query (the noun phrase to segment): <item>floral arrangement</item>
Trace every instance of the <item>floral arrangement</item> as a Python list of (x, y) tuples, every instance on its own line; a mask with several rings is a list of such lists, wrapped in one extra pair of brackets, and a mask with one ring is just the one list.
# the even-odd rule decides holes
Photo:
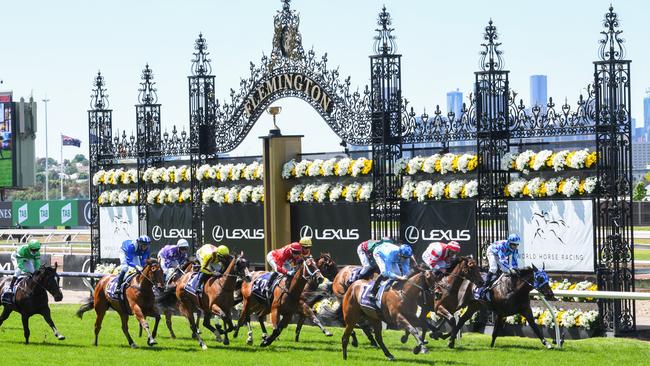
[(305, 160), (297, 161), (293, 159), (285, 163), (282, 170), (282, 177), (285, 179), (307, 177), (347, 176), (357, 177), (370, 174), (372, 170), (372, 160), (362, 157), (358, 159), (343, 158), (339, 159), (334, 158), (326, 160), (317, 159), (315, 160)]
[(478, 166), (478, 159), (477, 155), (468, 153), (462, 154), (446, 153), (448, 154), (436, 154), (426, 157), (418, 156), (411, 158), (402, 158), (397, 161), (395, 167), (395, 173), (405, 175), (414, 175), (418, 173), (439, 174), (462, 173), (467, 173), (475, 170)]
[(531, 150), (527, 150), (519, 153), (506, 153), (501, 161), (501, 166), (502, 170), (515, 170), (527, 174), (531, 171), (538, 171), (544, 169), (553, 169), (555, 172), (562, 171), (568, 168), (575, 169), (591, 168), (597, 161), (598, 157), (596, 152), (584, 149), (575, 151), (563, 150), (556, 153), (550, 150), (543, 150), (535, 153)]
[[(591, 329), (595, 327), (599, 319), (599, 314), (597, 310), (583, 311), (579, 309), (571, 309), (567, 310), (559, 309), (556, 313), (556, 320), (560, 326), (568, 328), (575, 327), (579, 327), (587, 329)], [(537, 325), (550, 327), (554, 325), (552, 316), (549, 310), (545, 310), (538, 307), (533, 307), (533, 314)], [(512, 325), (523, 325), (527, 324), (526, 318), (519, 314), (505, 317), (505, 323)]]
[(115, 275), (119, 273), (119, 268), (120, 267), (115, 264), (98, 264), (95, 269), (95, 273), (113, 275)]
[[(572, 283), (566, 279), (561, 280), (563, 281), (556, 281), (550, 280), (549, 285), (552, 290), (567, 290), (590, 291), (598, 291), (598, 285), (590, 281), (583, 281), (575, 283)], [(592, 298), (565, 297), (564, 297), (562, 298), (557, 299), (563, 301), (584, 302), (593, 301)]]
[(192, 199), (191, 191), (189, 188), (185, 189), (177, 188), (171, 188), (167, 187), (162, 189), (154, 189), (148, 192), (147, 195), (146, 200), (148, 204), (172, 204), (190, 202)]
[(209, 187), (203, 190), (201, 199), (204, 204), (216, 203), (221, 204), (253, 203), (264, 202), (264, 187), (261, 185), (255, 186), (247, 185), (245, 186), (221, 187)]
[(537, 177), (530, 180), (521, 179), (516, 179), (510, 182), (505, 188), (504, 192), (507, 197), (525, 197), (538, 198), (554, 196), (560, 194), (569, 197), (580, 195), (591, 194), (594, 192), (598, 184), (597, 177), (589, 177), (581, 180), (579, 177), (561, 178), (554, 178), (546, 180)]
[(472, 198), (478, 195), (478, 180), (454, 180), (449, 182), (439, 181), (435, 182), (427, 181), (409, 181), (405, 182), (400, 191), (400, 196), (405, 200), (417, 199), (419, 201), (423, 201), (431, 199), (439, 200), (444, 199)]
[(130, 205), (137, 204), (138, 200), (138, 192), (134, 190), (107, 190), (102, 192), (98, 198), (98, 205), (109, 205), (113, 206), (120, 205)]
[(122, 168), (118, 168), (120, 169), (100, 170), (94, 174), (92, 180), (94, 185), (111, 185), (132, 184), (138, 182), (138, 175), (136, 169), (131, 169), (125, 170)]
[(348, 202), (353, 202), (366, 201), (370, 198), (372, 191), (372, 183), (368, 182), (363, 184), (357, 183), (353, 183), (348, 185), (323, 183), (325, 184), (300, 184), (293, 186), (287, 194), (287, 200), (292, 203), (303, 202), (316, 202), (320, 203), (327, 202), (334, 202), (344, 200)]
[(256, 180), (261, 180), (263, 177), (263, 165), (256, 161), (249, 164), (242, 163), (234, 164), (218, 164), (214, 165), (204, 164), (197, 169), (196, 176), (197, 180), (201, 181), (214, 180), (223, 182), (228, 181), (234, 181), (245, 180), (249, 181)]

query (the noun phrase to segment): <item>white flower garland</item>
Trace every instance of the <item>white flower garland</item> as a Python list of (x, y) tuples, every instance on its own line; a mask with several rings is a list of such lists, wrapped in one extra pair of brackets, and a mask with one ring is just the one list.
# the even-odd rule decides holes
[(449, 182), (439, 181), (435, 182), (425, 181), (413, 182), (415, 181), (406, 181), (399, 192), (402, 199), (407, 200), (417, 199), (417, 201), (423, 201), (431, 199), (439, 200), (446, 198), (450, 199), (471, 198), (478, 196), (478, 184), (477, 180), (472, 180), (468, 181), (462, 180), (456, 180)]
[(366, 201), (371, 198), (372, 190), (372, 183), (368, 182), (363, 184), (357, 183), (353, 183), (346, 185), (338, 183), (334, 185), (328, 183), (318, 184), (309, 184), (303, 185), (299, 184), (292, 187), (287, 194), (287, 199), (290, 203), (305, 202), (312, 202), (323, 203), (328, 201), (333, 202), (344, 200), (350, 202)]
[(283, 179), (310, 177), (343, 176), (349, 176), (356, 177), (371, 174), (372, 170), (372, 160), (362, 157), (356, 160), (348, 158), (337, 159), (333, 158), (326, 160), (317, 159), (312, 161), (307, 159), (299, 161), (292, 159), (284, 164), (282, 170), (281, 175)]
[(414, 175), (419, 173), (436, 174), (466, 173), (474, 171), (478, 165), (478, 159), (477, 155), (468, 153), (461, 154), (447, 153), (443, 155), (437, 154), (425, 157), (419, 156), (411, 158), (401, 158), (397, 160), (394, 168), (396, 174), (407, 175)]
[(544, 181), (541, 177), (537, 177), (530, 180), (526, 180), (521, 178), (513, 180), (505, 187), (505, 195), (508, 197), (520, 197), (525, 196), (533, 198), (550, 197), (560, 194), (569, 197), (587, 194), (593, 194), (597, 188), (598, 182), (596, 177), (590, 177), (583, 179), (576, 177), (570, 177), (565, 179), (553, 178)]
[(538, 152), (528, 150), (518, 153), (507, 152), (501, 159), (501, 167), (504, 171), (513, 169), (527, 174), (531, 171), (537, 171), (550, 168), (557, 172), (565, 170), (566, 168), (577, 169), (591, 168), (597, 161), (597, 153), (586, 149), (573, 151), (562, 150), (555, 153), (550, 150), (542, 150)]
[(98, 198), (98, 204), (103, 206), (112, 205), (110, 206), (123, 205), (133, 205), (138, 203), (138, 198), (137, 191), (121, 190), (118, 189), (114, 190), (107, 190), (102, 192)]

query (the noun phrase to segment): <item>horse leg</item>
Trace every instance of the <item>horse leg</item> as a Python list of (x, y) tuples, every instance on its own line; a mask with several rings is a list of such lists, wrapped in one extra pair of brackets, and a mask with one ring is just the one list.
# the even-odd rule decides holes
[(501, 330), (503, 328), (504, 322), (503, 318), (495, 314), (495, 319), (496, 317), (495, 323), (492, 334), (492, 338), (490, 348), (494, 348), (495, 343), (496, 339), (498, 336), (498, 334)]
[[(350, 343), (353, 347), (357, 348), (358, 346), (358, 340), (356, 334), (357, 333), (353, 330), (351, 333), (351, 338), (352, 338)], [(365, 330), (364, 331), (365, 333)]]
[[(456, 326), (456, 320), (454, 314), (453, 314), (444, 307), (440, 305), (437, 312), (444, 317), (447, 322), (451, 327), (453, 330)], [(452, 333), (444, 333), (446, 334), (442, 334), (441, 338), (443, 339), (447, 339), (450, 335)], [(440, 331), (437, 328), (436, 331)], [(425, 319), (425, 324), (427, 324), (426, 321)], [(425, 331), (423, 327), (423, 332)], [(439, 325), (442, 326), (442, 323)]]
[(193, 311), (189, 310), (192, 308), (187, 307), (182, 300), (179, 305), (179, 309), (182, 315), (184, 315), (188, 320), (192, 333), (192, 337), (197, 339), (198, 343), (202, 350), (207, 350), (207, 346), (200, 336), (198, 332), (198, 327), (194, 315)]
[(373, 332), (372, 328), (365, 324), (360, 326), (362, 330), (368, 339), (370, 343), (370, 346), (374, 348), (377, 348), (378, 346), (374, 337), (373, 336)]
[(48, 325), (50, 326), (58, 340), (64, 340), (65, 338), (66, 337), (61, 334), (60, 334), (53, 321), (51, 317), (50, 309), (49, 307), (45, 307), (41, 314)]
[(262, 332), (262, 339), (265, 340), (269, 337), (268, 336), (266, 326), (265, 324), (266, 316), (259, 316), (258, 319)]
[(467, 309), (465, 313), (461, 316), (458, 322), (451, 332), (449, 336), (449, 340), (448, 345), (449, 348), (454, 348), (457, 335), (460, 329), (462, 328), (466, 321), (470, 319), (473, 315), (479, 308), (480, 306), (470, 304)]
[(260, 345), (263, 347), (270, 345), (281, 333), (283, 329), (287, 327), (292, 317), (292, 314), (279, 314), (279, 311), (271, 312), (272, 322), (274, 326), (274, 329), (270, 337), (264, 340)]
[[(325, 336), (330, 337), (332, 336), (332, 333), (324, 327), (316, 315), (310, 307), (305, 303), (303, 301), (301, 307), (302, 311), (298, 322), (301, 327), (305, 317), (310, 317), (311, 321), (318, 326)], [(296, 341), (298, 341), (299, 332), (296, 328)]]
[(172, 313), (170, 310), (166, 310), (164, 314), (165, 316), (166, 325), (170, 333), (171, 338), (174, 339), (176, 338), (175, 334), (173, 330), (172, 323)]
[(213, 314), (209, 312), (205, 312), (203, 319), (203, 326), (209, 330), (209, 331), (215, 335), (215, 338), (216, 342), (222, 342), (221, 336), (218, 330), (215, 327), (214, 328), (210, 322)]
[[(210, 308), (211, 313), (222, 319), (226, 318), (226, 313), (216, 304), (212, 304), (211, 309)], [(223, 339), (221, 337), (222, 330), (220, 326), (215, 322), (215, 326), (212, 328), (214, 329), (213, 333), (215, 334), (216, 340), (218, 342), (223, 342)], [(204, 326), (205, 324), (205, 319), (204, 321)], [(204, 318), (208, 318), (207, 316)]]
[(417, 328), (412, 325), (405, 316), (398, 312), (397, 317), (397, 324), (401, 326), (401, 327), (409, 332), (417, 340), (418, 344), (413, 350), (414, 354), (422, 353), (426, 353), (428, 352)]
[(531, 309), (530, 308), (526, 308), (522, 313), (522, 315), (527, 319), (528, 323), (532, 328), (535, 333), (541, 341), (544, 346), (548, 349), (552, 349), (552, 345), (547, 342), (537, 324), (534, 317)]
[(29, 328), (29, 316), (24, 314), (22, 314), (22, 322), (24, 334), (25, 342), (25, 344), (29, 344), (30, 331)]
[(387, 358), (390, 361), (394, 360), (394, 356), (389, 352), (386, 346), (383, 341), (382, 330), (382, 326), (380, 321), (377, 321), (373, 322), (372, 326), (377, 342), (382, 350), (384, 354)]
[(9, 307), (5, 306), (3, 309), (2, 313), (0, 315), (0, 327), (4, 322), (10, 315), (12, 311)]
[(347, 358), (347, 349), (349, 341), (350, 336), (354, 333), (354, 329), (355, 323), (351, 323), (347, 324), (346, 322), (346, 326), (343, 334), (341, 340), (342, 344), (342, 348), (343, 358), (345, 361)]
[[(157, 343), (151, 333), (145, 316), (140, 307), (140, 306), (136, 305), (132, 307), (132, 312), (136, 318), (138, 322), (146, 332), (148, 337), (147, 343), (149, 346), (153, 346)], [(159, 321), (159, 316), (158, 319)]]
[(232, 320), (230, 319), (230, 315), (226, 315), (228, 316), (222, 318), (223, 326), (224, 326), (223, 331), (224, 337), (223, 344), (225, 345), (229, 345), (230, 341), (229, 340), (228, 333), (233, 330), (232, 329)]
[(160, 314), (156, 314), (154, 317), (155, 320), (154, 327), (152, 334), (152, 338), (155, 339), (157, 335), (158, 328), (161, 317)]
[(297, 322), (295, 333), (295, 342), (299, 342), (299, 338), (300, 334), (305, 318), (303, 314), (300, 314), (299, 318)]
[[(238, 320), (237, 326), (235, 327), (233, 337), (237, 339), (240, 327), (244, 324), (244, 323), (248, 317), (248, 300), (249, 299), (245, 298), (242, 301), (242, 309), (240, 313), (240, 316)], [(250, 330), (249, 332), (249, 337), (250, 335)], [(250, 323), (250, 318), (249, 321)]]
[(94, 329), (95, 336), (94, 345), (97, 346), (98, 344), (98, 336), (100, 332), (103, 319), (108, 309), (108, 305), (104, 299), (100, 297), (95, 303), (94, 307), (96, 314), (96, 319)]

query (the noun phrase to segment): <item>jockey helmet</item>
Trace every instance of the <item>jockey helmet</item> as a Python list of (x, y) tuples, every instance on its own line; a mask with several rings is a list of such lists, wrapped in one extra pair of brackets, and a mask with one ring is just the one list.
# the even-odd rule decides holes
[(519, 235), (515, 233), (513, 233), (508, 236), (508, 242), (511, 244), (519, 245), (521, 243), (521, 239)]
[(406, 244), (402, 244), (399, 248), (399, 255), (402, 257), (411, 257), (413, 254), (412, 248), (410, 246)]
[(299, 242), (300, 245), (304, 248), (308, 248), (312, 246), (312, 237), (308, 236), (304, 237), (302, 237)]
[(297, 255), (302, 253), (302, 245), (299, 243), (293, 243), (291, 244), (290, 245), (290, 249), (292, 253), (292, 254)]
[(216, 248), (216, 253), (218, 257), (223, 258), (229, 256), (229, 249), (225, 245), (221, 245)]
[(149, 245), (151, 242), (151, 240), (149, 236), (147, 235), (143, 235), (139, 237), (138, 236), (137, 241), (141, 244)]
[(461, 248), (459, 243), (455, 241), (450, 241), (450, 242), (446, 244), (446, 248), (451, 251), (459, 253)]
[(189, 248), (189, 244), (187, 240), (182, 238), (177, 241), (177, 247), (182, 249), (183, 248), (187, 249)]
[(35, 239), (33, 239), (29, 241), (27, 245), (29, 250), (35, 252), (39, 251), (41, 247), (41, 242)]

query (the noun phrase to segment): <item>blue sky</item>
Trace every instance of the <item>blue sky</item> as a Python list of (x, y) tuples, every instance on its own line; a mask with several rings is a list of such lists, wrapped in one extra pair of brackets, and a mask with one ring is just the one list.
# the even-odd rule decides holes
[[(48, 108), (50, 157), (59, 158), (60, 132), (83, 140), (82, 149), (65, 147), (65, 158), (79, 152), (88, 153), (87, 113), (92, 80), (98, 69), (105, 75), (114, 114), (114, 126), (130, 132), (135, 129), (135, 106), (142, 67), (148, 62), (154, 71), (164, 126), (188, 126), (187, 80), (194, 41), (201, 31), (208, 41), (219, 99), (227, 98), (230, 88), (238, 88), (240, 78), (248, 75), (249, 61), (258, 64), (262, 53), (270, 54), (274, 15), (281, 7), (280, 0), (218, 1), (60, 1), (5, 2), (1, 8), (5, 39), (0, 65), (1, 90), (14, 90), (14, 97), (33, 95), (39, 102), (39, 131), (37, 139), (37, 156), (44, 156), (44, 109), (41, 100), (46, 96), (51, 99)], [(567, 98), (572, 106), (591, 79), (596, 58), (603, 16), (611, 2), (600, 0), (556, 1), (514, 1), (336, 0), (321, 1), (293, 0), (292, 5), (301, 15), (300, 29), (305, 49), (313, 47), (318, 56), (327, 52), (330, 67), (338, 67), (342, 77), (352, 76), (352, 84), (363, 90), (369, 79), (369, 60), (377, 14), (384, 3), (392, 16), (402, 61), (403, 94), (418, 111), (432, 111), (437, 104), (446, 110), (446, 92), (460, 88), (466, 98), (472, 88), (473, 74), (478, 68), (478, 55), (484, 27), (491, 17), (499, 31), (506, 68), (511, 71), (511, 86), (526, 103), (529, 98), (529, 75), (548, 74), (548, 94), (559, 102)], [(650, 3), (642, 0), (618, 0), (613, 3), (626, 41), (627, 58), (632, 60), (633, 118), (643, 120), (642, 101), (646, 88), (650, 87), (650, 29), (647, 25)], [(304, 101), (286, 99), (278, 102), (284, 108), (278, 122), (284, 134), (295, 133), (304, 134), (303, 151), (329, 151), (338, 149), (338, 140), (323, 121)], [(261, 150), (260, 135), (264, 135), (271, 126), (270, 116), (264, 115), (236, 153), (257, 155)]]

